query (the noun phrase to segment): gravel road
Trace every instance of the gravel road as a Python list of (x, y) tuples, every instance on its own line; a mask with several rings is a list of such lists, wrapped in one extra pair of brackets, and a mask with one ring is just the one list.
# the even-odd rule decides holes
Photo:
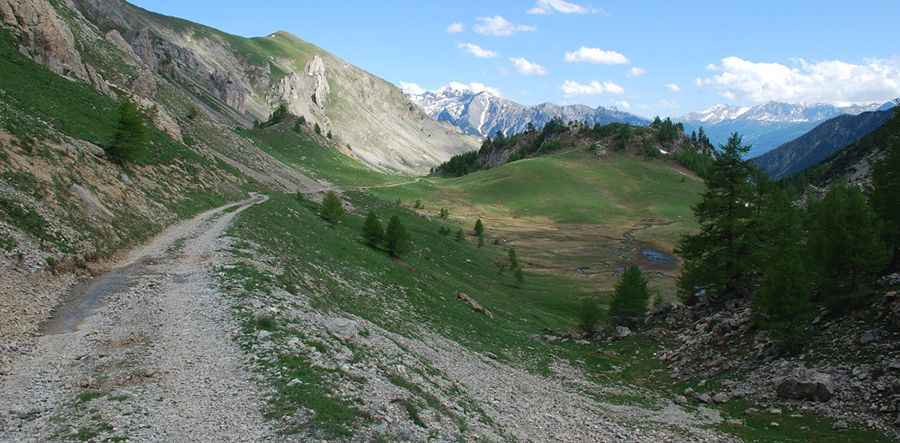
[(133, 441), (258, 441), (271, 439), (272, 432), (262, 416), (263, 400), (247, 359), (233, 339), (239, 332), (228, 307), (215, 290), (210, 272), (221, 253), (220, 236), (239, 212), (268, 198), (256, 195), (248, 200), (212, 210), (170, 228), (149, 243), (133, 251), (114, 271), (97, 278), (62, 306), (57, 319), (48, 323), (34, 350), (16, 361), (0, 381), (0, 441), (102, 440), (128, 438)]

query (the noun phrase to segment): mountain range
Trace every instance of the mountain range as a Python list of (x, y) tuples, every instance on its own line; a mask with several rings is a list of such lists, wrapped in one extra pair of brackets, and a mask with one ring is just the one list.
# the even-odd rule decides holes
[(686, 132), (694, 131), (702, 127), (714, 145), (723, 144), (733, 132), (737, 132), (742, 135), (745, 143), (753, 145), (748, 157), (752, 158), (763, 154), (806, 133), (823, 121), (845, 114), (854, 115), (878, 109), (881, 103), (841, 107), (828, 104), (793, 104), (777, 102), (769, 102), (749, 107), (742, 107), (726, 105), (717, 105), (703, 111), (687, 114), (677, 120), (684, 123)]
[(584, 105), (558, 105), (547, 103), (534, 106), (526, 106), (502, 97), (490, 88), (453, 82), (435, 91), (405, 91), (408, 97), (435, 120), (451, 124), (466, 134), (482, 137), (492, 136), (501, 133), (508, 135), (524, 132), (530, 123), (539, 129), (554, 118), (559, 118), (565, 122), (577, 121), (589, 124), (627, 123), (637, 125), (648, 125), (649, 121), (641, 117), (612, 108), (600, 107), (594, 108)]
[(764, 154), (751, 160), (772, 178), (779, 179), (790, 176), (822, 162), (836, 152), (860, 139), (883, 126), (893, 114), (890, 110), (866, 112), (857, 115), (846, 114), (835, 117), (820, 124), (807, 133)]

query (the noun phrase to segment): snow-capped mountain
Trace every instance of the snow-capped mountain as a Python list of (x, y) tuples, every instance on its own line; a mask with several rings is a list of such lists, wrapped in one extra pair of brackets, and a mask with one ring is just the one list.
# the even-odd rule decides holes
[(717, 105), (700, 112), (690, 113), (678, 119), (684, 123), (687, 131), (698, 130), (701, 126), (715, 145), (724, 144), (733, 132), (741, 134), (745, 143), (753, 146), (748, 157), (755, 157), (773, 149), (806, 133), (823, 121), (845, 114), (857, 115), (864, 112), (879, 109), (879, 103), (841, 107), (828, 104), (792, 104), (776, 102), (769, 102), (751, 107), (741, 107), (725, 105)]
[(500, 96), (497, 91), (480, 84), (465, 84), (453, 82), (435, 91), (404, 90), (408, 97), (434, 119), (452, 124), (465, 133), (478, 136), (491, 136), (501, 133), (508, 135), (525, 131), (529, 122), (539, 129), (554, 118), (560, 118), (564, 121), (578, 121), (590, 124), (606, 124), (615, 122), (645, 125), (649, 123), (646, 119), (612, 108), (571, 105), (562, 106), (546, 103), (535, 106), (525, 106)]

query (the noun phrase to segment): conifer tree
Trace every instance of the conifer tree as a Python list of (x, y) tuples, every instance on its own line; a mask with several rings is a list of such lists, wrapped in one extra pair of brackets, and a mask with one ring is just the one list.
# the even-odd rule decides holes
[(386, 240), (388, 249), (392, 256), (399, 257), (409, 251), (410, 247), (410, 237), (406, 229), (402, 224), (398, 216), (394, 216), (390, 219), (386, 233)]
[(707, 188), (700, 203), (692, 208), (700, 226), (700, 232), (683, 238), (676, 252), (684, 258), (685, 266), (679, 285), (683, 295), (690, 296), (699, 288), (703, 288), (707, 293), (729, 297), (746, 295), (750, 293), (751, 280), (755, 267), (750, 255), (754, 246), (754, 219), (757, 210), (754, 206), (759, 201), (756, 179), (759, 175), (755, 172), (755, 168), (741, 157), (749, 151), (749, 147), (742, 144), (741, 137), (735, 133), (721, 149), (704, 178)]
[(474, 232), (476, 236), (481, 237), (483, 236), (484, 232), (484, 227), (483, 223), (481, 219), (478, 219), (474, 227)]
[(363, 235), (366, 241), (369, 245), (374, 247), (379, 245), (384, 240), (384, 229), (379, 219), (373, 210), (368, 213), (368, 214), (363, 226)]
[(106, 151), (112, 160), (121, 163), (134, 161), (139, 155), (144, 148), (148, 140), (148, 130), (145, 125), (143, 118), (135, 104), (128, 100), (124, 100), (120, 105), (118, 111), (118, 121), (113, 138), (112, 143), (107, 147)]
[(320, 215), (327, 221), (332, 224), (338, 223), (345, 214), (343, 204), (337, 194), (333, 191), (330, 191), (325, 194)]
[(756, 253), (760, 255), (761, 273), (761, 284), (753, 300), (753, 311), (757, 324), (770, 330), (774, 338), (791, 348), (802, 342), (802, 329), (809, 318), (812, 307), (810, 300), (811, 285), (802, 214), (793, 204), (786, 191), (778, 191), (770, 195), (760, 218), (760, 242)]
[(649, 298), (649, 292), (647, 286), (647, 282), (640, 269), (636, 266), (630, 266), (623, 274), (620, 280), (615, 287), (615, 294), (610, 307), (610, 318), (618, 325), (636, 325), (645, 315)]
[(862, 301), (864, 289), (883, 268), (887, 261), (887, 248), (881, 238), (881, 224), (862, 192), (844, 185), (837, 185), (832, 188), (821, 202), (814, 204), (811, 208), (809, 232), (809, 253), (814, 267), (820, 292), (826, 304), (834, 310), (841, 311), (854, 308)]
[[(872, 204), (883, 223), (884, 229), (883, 237), (891, 251), (891, 258), (888, 272), (895, 272), (900, 271), (900, 136), (894, 135), (887, 147), (887, 155), (874, 166)], [(894, 117), (888, 124), (900, 128), (900, 111), (895, 111)]]

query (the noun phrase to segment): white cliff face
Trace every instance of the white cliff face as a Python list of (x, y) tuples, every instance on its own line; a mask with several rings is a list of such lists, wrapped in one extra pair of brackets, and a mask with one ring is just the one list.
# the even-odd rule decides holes
[(501, 97), (493, 91), (456, 83), (452, 83), (435, 91), (427, 91), (419, 94), (407, 93), (408, 97), (426, 113), (436, 120), (449, 123), (467, 134), (483, 137), (503, 133), (507, 135), (525, 131), (530, 123), (538, 129), (554, 118), (559, 118), (566, 122), (577, 121), (589, 124), (621, 122), (642, 125), (649, 123), (645, 119), (613, 109), (600, 107), (596, 108), (580, 105), (559, 106), (547, 103), (529, 107)]

